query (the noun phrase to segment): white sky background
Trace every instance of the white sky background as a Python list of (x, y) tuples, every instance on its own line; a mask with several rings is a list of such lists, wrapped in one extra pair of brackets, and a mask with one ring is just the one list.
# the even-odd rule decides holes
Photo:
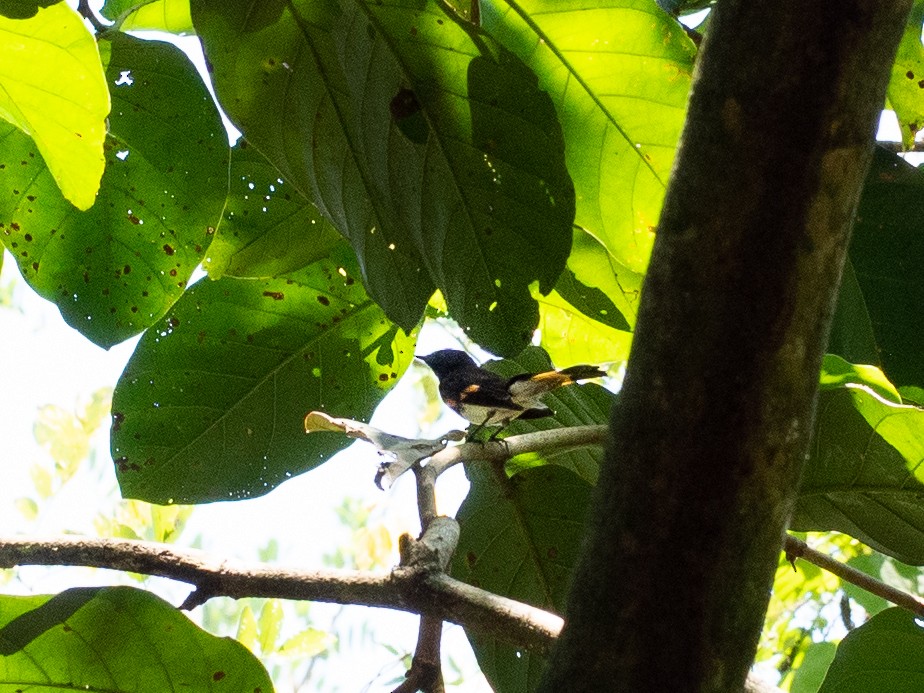
[[(55, 499), (55, 515), (41, 518), (38, 525), (26, 521), (13, 505), (17, 497), (35, 495), (29, 473), (30, 464), (50, 461), (33, 437), (33, 426), (40, 406), (53, 403), (71, 411), (101, 387), (114, 386), (138, 339), (132, 339), (105, 352), (65, 324), (54, 305), (37, 296), (19, 276), (13, 257), (6, 253), (0, 278), (0, 287), (15, 281), (14, 308), (0, 308), (0, 471), (0, 525), (3, 533), (58, 534), (65, 531), (94, 534), (92, 521), (102, 504), (111, 504), (116, 486), (108, 446), (108, 424), (100, 436), (96, 450), (104, 476), (99, 485), (73, 482)], [(389, 528), (395, 545), (400, 532), (418, 530), (412, 477), (403, 478), (389, 491), (381, 492), (372, 484), (379, 457), (370, 447), (359, 443), (312, 472), (290, 480), (263, 498), (198, 506), (178, 545), (184, 545), (201, 533), (204, 549), (216, 556), (252, 561), (272, 538), (280, 543), (278, 564), (312, 568), (322, 567), (322, 556), (347, 543), (349, 538), (334, 512), (345, 496), (360, 498), (376, 508), (375, 515)], [(371, 647), (332, 662), (325, 672), (327, 681), (345, 691), (391, 690), (384, 682), (397, 671), (393, 667), (384, 681), (375, 677), (395, 657), (382, 647)], [(372, 423), (391, 432), (411, 436), (418, 434), (418, 416), (424, 400), (416, 382), (425, 367), (413, 366), (379, 410)], [(4, 585), (2, 591), (52, 592), (78, 584), (110, 584), (110, 574), (98, 571), (29, 569), (22, 571), (24, 583)], [(418, 618), (395, 611), (354, 609), (349, 619), (358, 623), (370, 618), (380, 641), (413, 652)], [(447, 627), (443, 651), (462, 665), (467, 684), (459, 690), (477, 692), (490, 690), (479, 672), (461, 628)], [(468, 488), (460, 466), (447, 473), (438, 486), (441, 513), (454, 514)], [(435, 326), (424, 330), (417, 350), (421, 353), (458, 345), (450, 334)], [(177, 605), (189, 590), (156, 579), (147, 585)], [(431, 438), (461, 423), (449, 412), (422, 434)], [(893, 113), (885, 113), (879, 135), (881, 139), (899, 140), (899, 132)], [(204, 72), (197, 40), (191, 37), (179, 42)], [(311, 610), (318, 627), (339, 607), (316, 605)], [(349, 412), (329, 412), (338, 417)], [(277, 690), (287, 690), (283, 681)]]

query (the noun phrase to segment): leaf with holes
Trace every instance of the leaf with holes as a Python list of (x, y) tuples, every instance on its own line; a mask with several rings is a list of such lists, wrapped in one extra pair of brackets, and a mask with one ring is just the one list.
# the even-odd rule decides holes
[(590, 5), (556, 0), (492, 0), (481, 3), (481, 20), (486, 29), (540, 75), (540, 85), (555, 101), (567, 144), (567, 162), (577, 193), (576, 222), (602, 243), (617, 262), (633, 272), (645, 272), (673, 158), (685, 116), (695, 48), (679, 23), (651, 2), (632, 0), (608, 0)]
[(924, 126), (924, 45), (922, 45), (922, 24), (924, 24), (924, 0), (915, 0), (893, 64), (887, 94), (888, 99), (898, 118), (903, 143), (906, 148), (912, 148), (917, 132)]
[(96, 343), (108, 347), (142, 331), (157, 320), (183, 292), (189, 278), (204, 255), (220, 217), (227, 193), (227, 138), (218, 113), (196, 71), (184, 54), (172, 45), (114, 34), (107, 76), (113, 91), (113, 108), (106, 145), (107, 167), (96, 204), (86, 212), (77, 211), (62, 197), (32, 141), (11, 127), (0, 127), (0, 189), (10, 192), (0, 196), (0, 238), (16, 259), (23, 276), (38, 293), (57, 304), (66, 321)]
[(125, 587), (72, 588), (53, 596), (0, 596), (0, 685), (5, 690), (183, 691), (207, 693), (219, 690), (238, 691), (273, 691), (272, 684), (264, 667), (245, 647), (233, 639), (216, 637), (202, 630), (167, 602), (146, 591)]
[[(578, 557), (584, 531), (584, 521), (592, 490), (590, 485), (568, 470), (555, 466), (528, 469), (508, 479), (486, 463), (477, 463), (465, 467), (472, 486), (458, 513), (461, 535), (450, 568), (454, 577), (494, 593), (560, 613), (564, 611), (571, 574)], [(544, 666), (544, 660), (535, 653), (517, 651), (514, 647), (472, 631), (467, 633), (481, 668), (495, 690), (535, 690)]]
[(492, 39), (435, 1), (267, 3), (257, 11), (216, 0), (198, 0), (192, 3), (194, 21), (213, 67), (217, 92), (225, 109), (253, 144), (350, 239), (363, 267), (364, 280), (372, 296), (396, 322), (408, 328), (416, 323), (436, 285), (444, 292), (451, 313), (476, 341), (498, 353), (514, 354), (528, 343), (539, 317), (528, 287), (535, 280), (548, 293), (562, 270), (569, 252), (575, 195), (564, 161), (564, 144), (553, 104), (529, 68)]
[(290, 477), (315, 468), (350, 442), (340, 433), (303, 433), (303, 417), (310, 409), (367, 419), (413, 358), (414, 341), (389, 322), (345, 266), (326, 259), (284, 278), (259, 281), (226, 277), (216, 281), (204, 280), (192, 287), (163, 319), (143, 336), (117, 385), (113, 400), (112, 454), (123, 495), (157, 503), (195, 503), (247, 498), (264, 494)]
[(242, 139), (231, 151), (230, 188), (222, 220), (209, 250), (204, 265), (212, 279), (225, 275), (247, 277), (273, 277), (302, 268), (327, 255), (334, 245), (344, 242), (338, 232), (297, 189), (281, 177), (277, 169), (262, 155)]
[[(47, 2), (6, 5), (4, 15), (30, 18), (9, 19), (0, 15), (0, 54), (7, 56), (0, 66), (0, 116), (30, 137), (31, 156), (24, 161), (21, 157), (0, 155), (0, 165), (32, 168), (33, 159), (37, 154), (46, 162), (52, 181), (63, 196), (79, 209), (86, 210), (94, 203), (104, 166), (103, 145), (110, 102), (96, 41), (77, 12), (62, 2), (38, 11), (37, 5), (48, 6)], [(0, 177), (0, 191), (25, 187), (21, 184), (10, 185), (11, 178)], [(5, 127), (0, 132), (3, 151), (7, 146), (2, 137)]]

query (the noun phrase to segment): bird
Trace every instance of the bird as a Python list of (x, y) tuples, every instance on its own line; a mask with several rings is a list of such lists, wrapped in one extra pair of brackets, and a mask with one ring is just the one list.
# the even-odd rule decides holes
[(469, 439), (484, 426), (502, 426), (491, 437), (492, 441), (514, 418), (535, 419), (553, 415), (553, 411), (541, 401), (540, 397), (551, 390), (583, 380), (605, 376), (606, 372), (595, 366), (583, 365), (537, 373), (524, 373), (507, 378), (481, 367), (464, 351), (453, 349), (443, 349), (419, 358), (429, 366), (439, 380), (439, 395), (448, 406), (477, 427), (468, 434)]

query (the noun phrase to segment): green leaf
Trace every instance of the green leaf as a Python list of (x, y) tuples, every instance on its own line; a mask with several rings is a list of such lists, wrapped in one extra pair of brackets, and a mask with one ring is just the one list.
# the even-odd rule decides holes
[[(460, 540), (451, 565), (451, 575), (494, 593), (560, 613), (564, 611), (571, 574), (578, 557), (583, 537), (585, 515), (590, 499), (592, 486), (567, 470), (553, 465), (526, 470), (509, 479), (488, 464), (478, 463), (465, 466), (472, 486), (457, 515), (461, 528)], [(481, 668), (493, 688), (498, 691), (535, 690), (544, 665), (542, 658), (531, 652), (519, 652), (508, 644), (469, 631), (469, 637)]]
[[(888, 601), (848, 582), (843, 581), (842, 588), (849, 598), (855, 601), (870, 615), (874, 615), (884, 610), (891, 605)], [(878, 553), (872, 553), (854, 557), (847, 561), (847, 565), (872, 576), (877, 579), (882, 580), (882, 569), (886, 562), (892, 560)]]
[[(29, 19), (10, 19), (0, 16), (0, 53), (9, 57), (0, 71), (0, 116), (30, 137), (64, 197), (81, 211), (93, 206), (104, 168), (103, 145), (110, 102), (96, 41), (84, 24), (80, 15), (65, 3), (57, 3), (40, 11)], [(2, 155), (1, 165), (32, 168), (33, 161)], [(7, 194), (12, 188), (8, 175), (0, 178), (0, 193)], [(3, 150), (8, 146), (3, 140), (4, 127), (0, 134)]]
[(247, 7), (213, 0), (198, 0), (192, 4), (194, 21), (213, 67), (217, 92), (225, 109), (255, 146), (350, 239), (363, 267), (365, 285), (394, 321), (408, 329), (416, 323), (436, 285), (444, 292), (451, 313), (468, 331), (471, 338), (497, 353), (514, 354), (527, 344), (538, 321), (538, 310), (527, 288), (535, 280), (548, 293), (562, 270), (569, 251), (575, 194), (564, 161), (564, 144), (551, 99), (538, 85), (533, 73), (489, 37), (447, 11), (434, 1), (396, 0), (385, 6), (377, 2), (273, 3), (252, 14)]
[[(574, 426), (608, 424), (610, 409), (616, 396), (596, 383), (586, 383), (559, 388), (543, 396), (543, 402), (554, 411), (554, 416), (528, 420), (515, 420), (504, 430), (510, 435)], [(508, 473), (514, 474), (529, 468), (550, 464), (566, 468), (590, 484), (595, 484), (603, 457), (603, 449), (599, 446), (588, 446), (570, 450), (520, 455), (509, 460), (507, 464)], [(514, 359), (486, 363), (488, 369), (507, 377), (526, 372), (536, 373), (550, 370), (553, 366), (541, 348), (529, 347)], [(561, 365), (577, 365), (570, 363)]]
[(868, 693), (872, 691), (911, 691), (924, 690), (924, 631), (913, 614), (901, 608), (891, 608), (876, 615), (863, 625), (849, 633), (840, 644), (819, 693)]
[(63, 200), (31, 141), (10, 127), (0, 128), (0, 188), (12, 194), (0, 195), (0, 238), (16, 258), (23, 276), (39, 294), (57, 303), (66, 321), (93, 341), (107, 347), (140, 332), (160, 318), (184, 290), (189, 277), (204, 256), (225, 202), (227, 187), (227, 138), (215, 107), (193, 65), (181, 51), (170, 44), (141, 40), (115, 33), (107, 75), (113, 90), (113, 110), (106, 145), (107, 165), (96, 206), (81, 214)]
[(572, 271), (567, 270), (560, 276), (555, 288), (556, 292), (571, 305), (593, 320), (617, 330), (630, 331), (631, 327), (626, 319), (604, 292), (594, 287), (585, 285), (580, 282)]
[(60, 0), (0, 0), (0, 16), (6, 17), (12, 19), (28, 19), (33, 17), (38, 13), (39, 9), (48, 7), (62, 1)]
[(492, 0), (481, 3), (481, 17), (485, 28), (540, 75), (540, 85), (555, 101), (567, 144), (567, 161), (577, 193), (576, 222), (601, 242), (618, 262), (635, 272), (645, 271), (677, 142), (684, 121), (695, 50), (680, 24), (659, 8), (653, 0), (610, 0), (592, 4), (554, 0)]
[[(924, 276), (918, 269), (924, 265), (924, 234), (919, 233), (924, 223), (924, 174), (892, 153), (877, 147), (861, 199), (849, 253), (862, 299), (845, 297), (843, 288), (837, 315), (845, 319), (835, 324), (833, 333), (838, 337), (829, 349), (850, 360), (880, 364), (870, 358), (868, 345), (850, 352), (850, 344), (869, 345), (868, 331), (871, 325), (882, 367), (889, 380), (898, 386), (924, 386), (924, 352), (921, 348), (921, 335), (924, 331)], [(869, 318), (862, 319), (864, 306)], [(842, 306), (849, 302), (849, 310)]]
[(256, 150), (243, 140), (231, 150), (230, 189), (223, 217), (204, 264), (211, 277), (216, 279), (224, 275), (247, 277), (273, 277), (302, 268), (326, 256), (333, 246), (341, 241), (341, 237), (333, 227), (301, 193), (282, 178), (276, 169)]
[(835, 354), (825, 354), (820, 379), (820, 390), (825, 391), (844, 387), (849, 384), (864, 385), (884, 399), (897, 404), (902, 404), (902, 399), (898, 391), (879, 369), (873, 366), (851, 364)]
[(845, 263), (829, 340), (828, 350), (843, 357), (847, 361), (852, 363), (869, 364), (881, 367), (881, 361), (878, 346), (863, 292), (857, 279), (853, 264), (848, 256)]
[(644, 275), (632, 271), (621, 264), (589, 233), (581, 229), (574, 229), (572, 250), (567, 266), (580, 284), (600, 290), (615, 306), (631, 329), (635, 326)]
[(350, 442), (343, 435), (318, 433), (306, 437), (301, 424), (306, 411), (315, 410), (367, 419), (413, 358), (414, 340), (389, 323), (344, 266), (326, 259), (285, 278), (266, 280), (223, 279), (216, 281), (204, 280), (191, 288), (159, 324), (144, 334), (120, 379), (113, 398), (112, 453), (123, 495), (157, 503), (196, 503), (261, 496), (289, 477), (313, 469)]
[(190, 10), (189, 0), (107, 0), (100, 13), (110, 21), (119, 22), (118, 27), (122, 32), (151, 30), (183, 35), (194, 33)]
[(924, 46), (921, 39), (924, 20), (924, 2), (917, 0), (913, 5), (905, 31), (899, 44), (897, 54), (892, 68), (890, 81), (887, 92), (889, 102), (895, 111), (901, 129), (903, 146), (911, 148), (918, 130), (924, 127)]
[(0, 684), (6, 689), (36, 690), (159, 691), (181, 690), (190, 692), (241, 691), (273, 691), (272, 684), (263, 666), (241, 645), (232, 639), (215, 637), (198, 628), (187, 617), (159, 598), (147, 592), (126, 587), (71, 589), (54, 596), (0, 597), (0, 649), (4, 655), (0, 660)]
[(276, 644), (282, 628), (283, 620), (283, 613), (281, 604), (278, 599), (269, 599), (264, 604), (259, 617), (259, 641), (261, 652), (268, 654), (274, 652), (276, 648)]
[[(589, 301), (580, 301), (580, 294), (575, 297), (582, 304), (580, 308), (567, 301), (557, 289), (546, 296), (533, 292), (540, 308), (540, 321), (539, 326), (540, 344), (556, 363), (587, 363), (620, 362), (627, 360), (632, 339), (631, 333), (610, 326), (591, 317), (595, 315), (608, 319), (602, 311), (610, 310), (622, 317), (613, 304), (598, 290), (591, 287), (584, 287), (590, 292), (594, 292), (603, 298), (597, 305)], [(567, 269), (560, 279), (571, 282), (574, 275)], [(596, 306), (605, 306), (609, 307), (601, 309)]]
[(862, 386), (850, 385), (820, 393), (814, 438), (791, 525), (797, 531), (840, 531), (860, 540), (877, 550), (911, 564), (924, 565), (924, 445), (924, 410), (883, 400), (872, 391)]
[(830, 665), (835, 656), (836, 648), (835, 644), (830, 642), (817, 642), (811, 644), (806, 650), (801, 664), (796, 671), (789, 688), (790, 693), (816, 693), (824, 679)]

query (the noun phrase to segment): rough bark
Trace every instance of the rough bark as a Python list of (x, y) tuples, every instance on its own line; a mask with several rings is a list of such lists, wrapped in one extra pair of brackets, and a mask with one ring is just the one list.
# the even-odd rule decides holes
[(869, 163), (877, 121), (895, 52), (911, 0), (720, 0), (699, 59), (687, 121), (661, 219), (623, 392), (612, 414), (612, 442), (599, 481), (590, 534), (574, 583), (564, 630), (543, 683), (542, 691), (741, 691), (756, 648), (784, 530), (792, 509), (812, 427), (819, 371), (858, 197)]

